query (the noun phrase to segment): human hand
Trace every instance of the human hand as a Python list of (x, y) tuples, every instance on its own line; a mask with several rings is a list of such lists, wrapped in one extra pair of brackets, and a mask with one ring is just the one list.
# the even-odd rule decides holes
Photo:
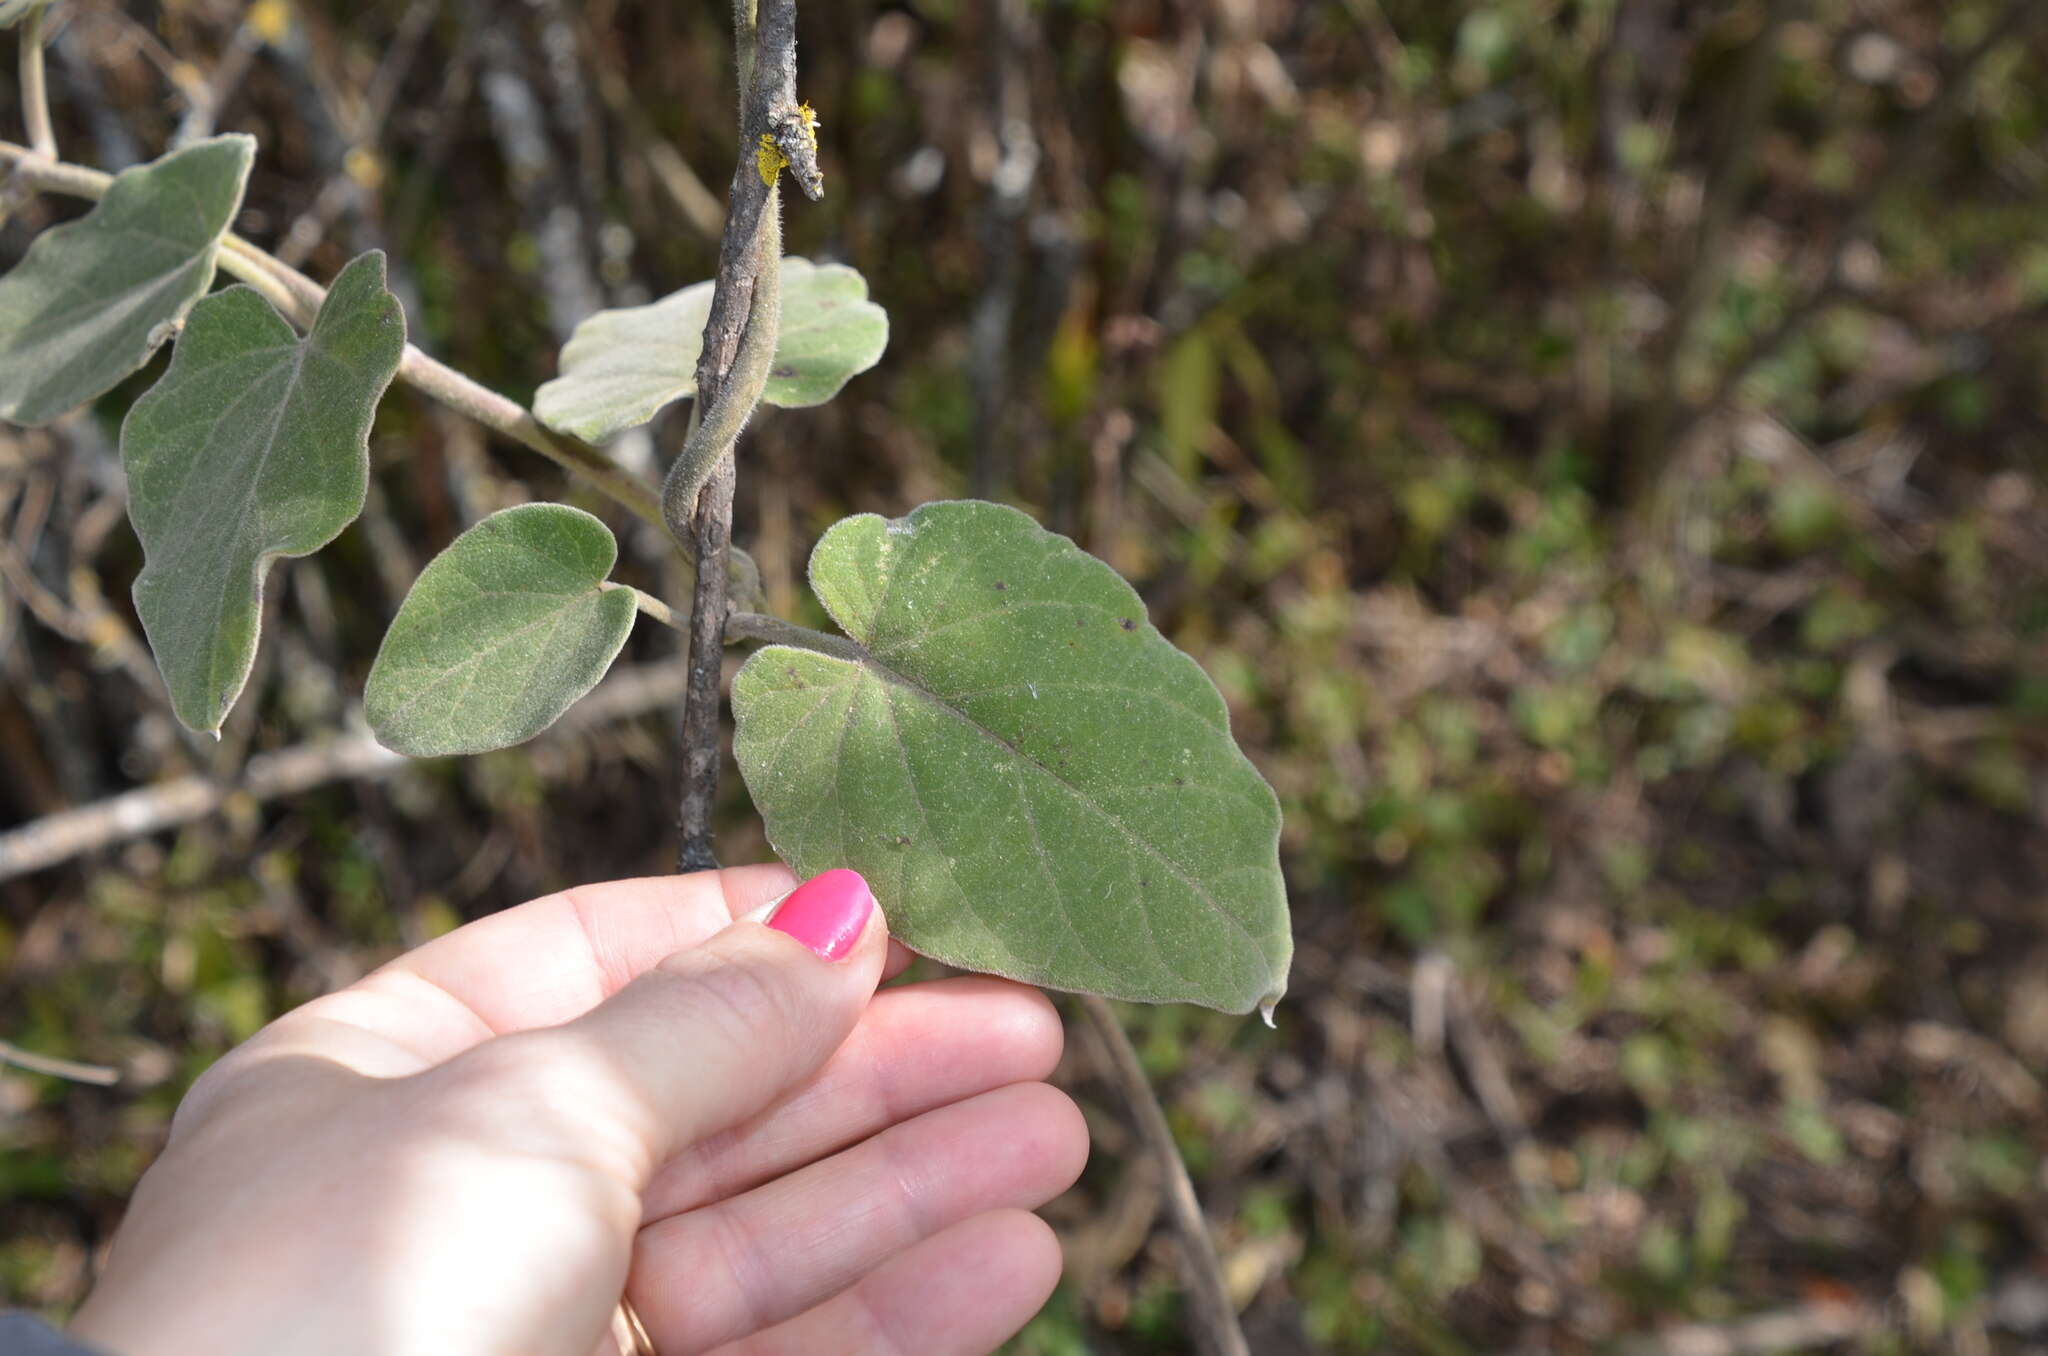
[[(986, 1353), (1025, 1323), (1051, 1292), (1061, 1261), (1051, 1231), (1030, 1213), (1078, 1176), (1087, 1132), (1072, 1102), (1043, 1083), (1061, 1049), (1058, 1015), (1037, 991), (994, 979), (961, 978), (874, 992), (893, 960), (882, 916), (852, 872), (828, 873), (790, 898), (766, 928), (744, 916), (794, 884), (785, 868), (770, 866), (596, 885), (544, 898), (466, 926), (275, 1022), (207, 1071), (177, 1111), (166, 1152), (142, 1179), (103, 1276), (72, 1328), (77, 1337), (124, 1356), (351, 1353), (385, 1356), (611, 1356), (610, 1318), (625, 1291), (661, 1354)], [(836, 927), (844, 952), (833, 961), (813, 952)]]

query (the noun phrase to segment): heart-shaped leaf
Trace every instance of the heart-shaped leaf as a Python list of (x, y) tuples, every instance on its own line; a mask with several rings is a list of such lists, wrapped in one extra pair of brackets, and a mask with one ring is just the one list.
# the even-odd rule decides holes
[[(647, 422), (666, 404), (695, 393), (695, 372), (714, 285), (704, 281), (646, 306), (600, 312), (581, 323), (561, 352), (561, 375), (541, 387), (534, 402), (536, 415), (548, 426), (593, 442)], [(769, 404), (792, 408), (824, 404), (855, 375), (876, 364), (887, 344), (887, 312), (867, 299), (866, 282), (856, 270), (839, 264), (815, 265), (800, 257), (784, 257), (781, 278), (781, 322), (775, 360), (762, 398)]]
[(163, 378), (133, 405), (120, 435), (132, 517), (146, 560), (134, 589), (136, 605), (179, 718), (196, 730), (216, 730), (243, 688), (257, 648), (264, 574), (275, 557), (308, 555), (333, 539), (362, 511), (368, 485), (368, 434), (378, 402), (395, 374), (406, 342), (402, 307), (386, 288), (384, 256), (373, 251), (352, 261), (336, 279), (311, 331), (303, 340), (254, 290), (237, 285), (195, 305)]
[(45, 423), (98, 397), (142, 366), (212, 281), (217, 247), (239, 207), (256, 146), (253, 137), (231, 134), (206, 140), (115, 176), (103, 199), (86, 216), (39, 234), (18, 266), (0, 278), (0, 418), (29, 426)]
[(636, 603), (630, 589), (602, 587), (616, 559), (616, 541), (602, 522), (584, 511), (556, 504), (528, 504), (496, 512), (458, 537), (422, 571), (387, 632), (366, 684), (366, 718), (381, 743), (397, 752), (420, 757), (489, 751), (521, 742), (544, 730), (602, 677), (624, 644), (633, 624)]
[(1283, 991), (1292, 946), (1277, 850), (1280, 816), (1276, 796), (1231, 740), (1225, 703), (1203, 671), (1148, 624), (1140, 598), (1113, 570), (1015, 510), (990, 503), (931, 503), (896, 521), (865, 514), (836, 523), (816, 546), (809, 573), (820, 600), (865, 653), (850, 657), (773, 645), (752, 656), (734, 682), (735, 754), (776, 849), (802, 876), (843, 865), (865, 873), (888, 910), (892, 933), (914, 949), (956, 965), (1048, 986), (1145, 1001), (1188, 1001), (1241, 1013)]

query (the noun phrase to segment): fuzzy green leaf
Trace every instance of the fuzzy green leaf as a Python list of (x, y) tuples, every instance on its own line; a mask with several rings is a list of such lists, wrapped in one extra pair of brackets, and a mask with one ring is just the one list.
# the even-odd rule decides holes
[(386, 288), (384, 257), (374, 251), (351, 262), (336, 279), (309, 335), (302, 339), (255, 291), (237, 285), (195, 305), (163, 378), (133, 405), (121, 431), (131, 513), (146, 561), (134, 590), (136, 605), (180, 719), (196, 730), (216, 730), (243, 688), (256, 652), (264, 577), (273, 558), (307, 555), (328, 543), (361, 512), (367, 490), (369, 429), (379, 400), (396, 372), (406, 341), (401, 306)]
[(901, 520), (855, 516), (831, 527), (812, 555), (810, 580), (827, 609), (866, 654), (853, 658), (772, 645), (749, 659), (734, 683), (735, 754), (776, 849), (802, 876), (843, 865), (865, 873), (887, 909), (893, 934), (915, 950), (956, 965), (1049, 986), (1144, 1001), (1188, 1001), (1240, 1013), (1283, 991), (1292, 946), (1277, 847), (1281, 816), (1275, 795), (1232, 741), (1224, 701), (1203, 671), (1148, 624), (1141, 599), (1108, 567), (1015, 510), (989, 503), (930, 503)]
[[(695, 374), (714, 285), (704, 281), (647, 306), (600, 312), (580, 324), (561, 353), (561, 376), (539, 388), (534, 407), (539, 420), (556, 429), (594, 442), (647, 422), (666, 404), (695, 394)], [(781, 324), (774, 363), (762, 398), (769, 404), (792, 408), (818, 405), (832, 398), (852, 377), (876, 364), (887, 345), (887, 312), (867, 299), (866, 281), (852, 267), (784, 257), (781, 278)]]
[(255, 149), (253, 137), (231, 134), (206, 140), (116, 176), (104, 197), (85, 217), (39, 234), (18, 266), (0, 278), (0, 419), (28, 425), (41, 425), (98, 397), (144, 365), (180, 317), (206, 292), (214, 273), (216, 249), (238, 209)]
[(389, 628), (366, 684), (366, 717), (380, 742), (397, 752), (419, 757), (488, 751), (522, 742), (545, 729), (602, 677), (624, 644), (633, 624), (636, 603), (630, 589), (601, 587), (617, 557), (615, 538), (601, 521), (584, 511), (556, 504), (528, 504), (497, 512), (465, 532), (423, 570)]

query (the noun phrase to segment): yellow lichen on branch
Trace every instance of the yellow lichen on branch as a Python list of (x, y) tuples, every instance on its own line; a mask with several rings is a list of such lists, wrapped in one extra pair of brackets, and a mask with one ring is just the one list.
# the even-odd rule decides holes
[(763, 183), (771, 187), (775, 185), (781, 170), (791, 163), (780, 149), (771, 133), (763, 132), (761, 136), (757, 153), (757, 164)]
[(792, 111), (787, 109), (775, 116), (775, 130), (761, 133), (756, 156), (758, 171), (764, 184), (773, 188), (782, 169), (796, 166), (806, 195), (814, 199), (822, 192), (822, 181), (815, 168), (816, 162), (818, 117), (812, 106), (805, 102)]

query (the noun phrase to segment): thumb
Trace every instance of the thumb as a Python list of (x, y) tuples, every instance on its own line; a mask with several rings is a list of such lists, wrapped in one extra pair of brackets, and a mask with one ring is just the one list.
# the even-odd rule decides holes
[(586, 1108), (628, 1132), (643, 1153), (642, 1178), (682, 1148), (755, 1115), (812, 1074), (846, 1040), (880, 981), (887, 950), (887, 925), (863, 877), (842, 868), (811, 878), (777, 904), (737, 921), (699, 945), (674, 953), (581, 1017), (558, 1027), (509, 1040), (546, 1043), (546, 1065), (583, 1074)]

